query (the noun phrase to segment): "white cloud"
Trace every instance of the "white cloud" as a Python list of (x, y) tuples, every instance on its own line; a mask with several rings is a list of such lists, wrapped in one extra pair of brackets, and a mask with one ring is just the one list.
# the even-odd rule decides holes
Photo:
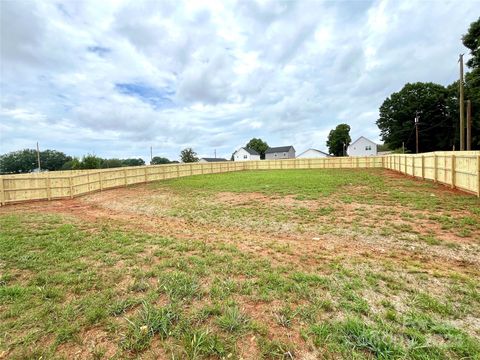
[(151, 144), (159, 155), (177, 158), (182, 147), (191, 146), (200, 154), (212, 156), (214, 148), (219, 156), (229, 157), (232, 152), (253, 137), (262, 137), (271, 145), (294, 145), (298, 151), (311, 147), (324, 149), (329, 130), (342, 121), (351, 124), (353, 138), (363, 134), (379, 141), (375, 123), (381, 103), (391, 92), (399, 90), (406, 82), (430, 81), (448, 84), (457, 78), (456, 58), (463, 49), (459, 39), (478, 14), (478, 2), (465, 2), (461, 8), (455, 2), (389, 1), (333, 2), (301, 1), (159, 1), (92, 1), (38, 2), (0, 1), (1, 38), (0, 153), (34, 146), (38, 140), (44, 148), (53, 148), (75, 155), (95, 153), (101, 156), (148, 158)]

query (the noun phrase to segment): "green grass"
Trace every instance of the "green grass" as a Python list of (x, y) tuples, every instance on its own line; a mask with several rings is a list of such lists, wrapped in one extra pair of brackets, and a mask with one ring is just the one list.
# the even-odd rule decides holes
[[(405, 180), (383, 178), (381, 171), (293, 171), (247, 172), (190, 177), (148, 185), (147, 197), (136, 199), (143, 207), (129, 204), (130, 218), (124, 222), (108, 218), (88, 223), (79, 214), (61, 215), (47, 211), (0, 212), (0, 335), (0, 353), (11, 358), (66, 358), (80, 349), (90, 358), (153, 358), (157, 357), (197, 359), (226, 358), (238, 359), (253, 354), (254, 358), (289, 359), (308, 354), (322, 358), (393, 359), (479, 359), (480, 333), (475, 324), (480, 315), (480, 289), (478, 268), (469, 262), (478, 252), (478, 198), (443, 193), (434, 185)], [(268, 197), (260, 201), (248, 196), (237, 204), (217, 200), (219, 191), (237, 194), (261, 193)], [(173, 194), (166, 213), (156, 195)], [(461, 267), (444, 255), (467, 258)], [(464, 229), (461, 247), (454, 239)], [(167, 235), (167, 228), (178, 232), (179, 236)]]
[(374, 186), (383, 186), (382, 177), (378, 176), (371, 177), (369, 173), (361, 171), (350, 171), (351, 176), (338, 176), (338, 171), (327, 170), (323, 171), (313, 170), (279, 170), (275, 171), (260, 171), (238, 172), (199, 176), (186, 177), (153, 184), (152, 188), (167, 187), (178, 192), (193, 192), (198, 191), (205, 192), (233, 192), (237, 193), (252, 192), (259, 192), (271, 195), (295, 195), (298, 200), (314, 199), (331, 194), (341, 186), (351, 185), (349, 186), (362, 185), (366, 182), (370, 182)]

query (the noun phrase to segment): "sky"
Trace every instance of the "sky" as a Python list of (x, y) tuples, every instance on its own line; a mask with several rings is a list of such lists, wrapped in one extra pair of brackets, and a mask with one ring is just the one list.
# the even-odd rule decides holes
[(426, 1), (286, 1), (138, 1), (53, 1), (1, 0), (0, 5), (1, 66), (0, 93), (0, 153), (35, 147), (38, 140), (41, 149), (54, 149), (76, 156), (94, 154), (103, 157), (150, 159), (150, 146), (154, 155), (177, 160), (182, 149), (190, 146), (201, 156), (227, 157), (254, 137), (260, 137), (271, 146), (293, 145), (299, 153), (311, 147), (325, 151), (328, 132), (342, 122), (350, 125), (352, 141), (362, 135), (381, 143), (376, 122), (380, 105), (391, 93), (399, 91), (406, 82), (429, 81), (447, 85), (458, 77), (458, 54), (468, 52), (461, 44), (461, 37), (480, 13), (479, 1)]

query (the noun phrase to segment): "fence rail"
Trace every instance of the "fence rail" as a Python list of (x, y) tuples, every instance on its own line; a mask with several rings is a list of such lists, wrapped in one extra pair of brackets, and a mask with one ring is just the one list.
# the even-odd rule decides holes
[(98, 191), (136, 184), (194, 175), (219, 173), (248, 170), (307, 169), (375, 168), (386, 168), (424, 179), (430, 179), (480, 196), (480, 150), (469, 152), (438, 152), (413, 155), (400, 154), (369, 157), (340, 157), (309, 159), (266, 160), (256, 161), (174, 164), (106, 169), (68, 171), (6, 175), (0, 176), (0, 205), (25, 201), (70, 198)]

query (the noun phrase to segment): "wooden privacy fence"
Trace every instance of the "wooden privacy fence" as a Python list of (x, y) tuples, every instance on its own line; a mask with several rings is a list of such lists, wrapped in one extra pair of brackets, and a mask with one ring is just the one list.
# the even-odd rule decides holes
[(393, 154), (384, 156), (384, 167), (393, 170), (422, 179), (427, 179), (450, 186), (480, 196), (480, 151), (461, 151), (456, 152), (434, 152), (419, 154)]
[(424, 179), (431, 179), (470, 192), (480, 195), (480, 151), (474, 152), (441, 152), (412, 155), (391, 155), (371, 157), (338, 157), (310, 159), (265, 160), (257, 161), (172, 164), (121, 168), (34, 173), (0, 176), (0, 205), (11, 203), (34, 200), (70, 198), (89, 193), (129, 185), (193, 175), (219, 173), (248, 170), (311, 169), (370, 168), (387, 168)]

